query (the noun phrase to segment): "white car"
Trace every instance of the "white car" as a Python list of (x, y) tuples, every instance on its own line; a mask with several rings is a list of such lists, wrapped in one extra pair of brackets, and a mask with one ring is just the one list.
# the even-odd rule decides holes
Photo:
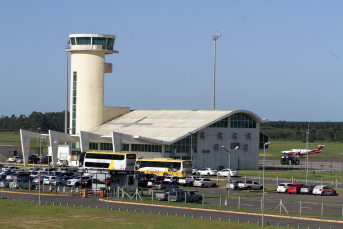
[(166, 176), (164, 179), (164, 181), (172, 182), (176, 183), (177, 179), (176, 176)]
[(195, 175), (197, 173), (198, 169), (194, 167), (192, 169), (192, 174)]
[(217, 170), (216, 170), (212, 168), (204, 168), (202, 169), (197, 171), (197, 175), (209, 175), (207, 176), (213, 175), (217, 175)]
[[(57, 159), (56, 165), (59, 167), (64, 167), (68, 165), (68, 160), (65, 160)], [(50, 162), (50, 165), (53, 166), (53, 162)]]
[(9, 160), (6, 161), (10, 162), (13, 162), (22, 161), (22, 160), (21, 156), (13, 156), (7, 159)]
[(45, 184), (49, 185), (51, 180), (55, 179), (58, 177), (56, 176), (46, 176), (43, 181), (43, 184)]
[(230, 181), (230, 183), (227, 183), (226, 188), (228, 190), (230, 186), (230, 189), (237, 190), (238, 189), (238, 185), (239, 183), (243, 183), (243, 181)]
[(195, 180), (193, 185), (195, 186), (193, 187), (217, 187), (216, 182), (211, 180), (212, 179), (206, 178), (199, 178)]
[(229, 170), (231, 169), (224, 169), (218, 172), (218, 176), (222, 176), (227, 177), (229, 176), (229, 172), (231, 177), (235, 177), (239, 176), (239, 174), (237, 170), (233, 169)]
[(319, 185), (314, 188), (312, 193), (314, 194), (312, 195), (323, 195), (321, 196), (328, 195), (335, 195), (333, 196), (337, 195), (336, 190), (328, 186), (323, 185)]
[(291, 184), (292, 186), (292, 183), (280, 183), (277, 188), (277, 192), (280, 193), (288, 193), (288, 189)]

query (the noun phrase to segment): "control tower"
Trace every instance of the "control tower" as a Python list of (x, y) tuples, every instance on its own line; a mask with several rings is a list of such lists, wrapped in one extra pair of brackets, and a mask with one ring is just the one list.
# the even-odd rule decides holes
[(112, 73), (112, 63), (105, 63), (105, 55), (108, 54), (118, 53), (119, 52), (113, 49), (116, 37), (115, 35), (99, 34), (69, 34), (70, 48), (66, 50), (71, 53), (71, 66), (70, 111), (70, 122), (71, 134), (79, 134), (79, 131), (87, 130), (98, 126), (112, 119), (129, 112), (130, 108), (104, 107), (104, 73)]

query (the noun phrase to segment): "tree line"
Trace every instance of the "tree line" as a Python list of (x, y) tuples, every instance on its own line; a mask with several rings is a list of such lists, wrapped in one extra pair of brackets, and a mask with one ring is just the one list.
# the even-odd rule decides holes
[[(14, 114), (10, 117), (2, 115), (0, 119), (0, 132), (17, 132), (21, 129), (34, 131), (36, 132), (38, 128), (42, 128), (39, 131), (47, 134), (48, 130), (52, 130), (62, 132), (64, 132), (64, 124), (65, 118), (64, 116), (65, 112), (51, 112), (43, 113), (33, 111), (27, 118), (25, 115), (21, 115), (17, 118)], [(69, 118), (69, 111), (68, 116)]]
[(287, 140), (299, 141), (306, 142), (306, 133), (309, 127), (309, 142), (322, 141), (326, 141), (335, 142), (333, 141), (343, 142), (343, 122), (298, 122), (276, 121), (272, 121), (265, 123), (261, 123), (261, 132), (262, 132), (268, 135), (270, 139)]
[[(261, 123), (260, 128), (263, 133), (268, 135), (269, 139), (301, 141), (306, 142), (306, 134), (309, 125), (309, 142), (322, 141), (328, 141), (335, 142), (333, 141), (343, 142), (343, 122), (299, 122), (277, 121), (269, 121), (271, 122)], [(33, 111), (27, 118), (24, 114), (17, 117), (13, 114), (11, 117), (5, 116), (0, 116), (0, 132), (17, 132), (21, 129), (35, 131), (40, 128), (40, 132), (46, 133), (50, 130), (64, 132), (64, 112), (51, 112), (43, 113)], [(68, 116), (69, 118), (69, 111)]]

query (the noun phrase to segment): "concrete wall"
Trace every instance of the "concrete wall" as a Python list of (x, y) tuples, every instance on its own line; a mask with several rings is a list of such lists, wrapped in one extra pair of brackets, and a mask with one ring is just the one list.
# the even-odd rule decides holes
[[(103, 124), (104, 91), (104, 76), (105, 56), (105, 52), (97, 51), (73, 51), (71, 55), (71, 79), (73, 79), (73, 72), (77, 71), (77, 84), (76, 115), (76, 134), (81, 130), (85, 130), (93, 128)], [(71, 104), (70, 106), (71, 116), (73, 111), (72, 96), (71, 97)], [(71, 95), (73, 94), (73, 85), (71, 81)]]

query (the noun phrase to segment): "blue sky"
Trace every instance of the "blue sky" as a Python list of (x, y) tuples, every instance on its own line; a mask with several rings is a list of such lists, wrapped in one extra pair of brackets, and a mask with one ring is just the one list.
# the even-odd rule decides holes
[(240, 109), (249, 110), (264, 118), (274, 121), (282, 120), (291, 121), (342, 121), (343, 49), (343, 1), (315, 1), (311, 0), (269, 1), (229, 1), (174, 1), (0, 1), (1, 36), (0, 75), (1, 79), (0, 115), (30, 115), (33, 111), (44, 112), (59, 112), (64, 110), (65, 94), (65, 47), (69, 34), (82, 33), (112, 34), (118, 36), (114, 47), (120, 54), (106, 55), (106, 62), (113, 63), (113, 73), (105, 75), (105, 106), (127, 106), (133, 109), (212, 109), (213, 41), (211, 37), (218, 32), (222, 35), (217, 41), (216, 84), (216, 110)]

